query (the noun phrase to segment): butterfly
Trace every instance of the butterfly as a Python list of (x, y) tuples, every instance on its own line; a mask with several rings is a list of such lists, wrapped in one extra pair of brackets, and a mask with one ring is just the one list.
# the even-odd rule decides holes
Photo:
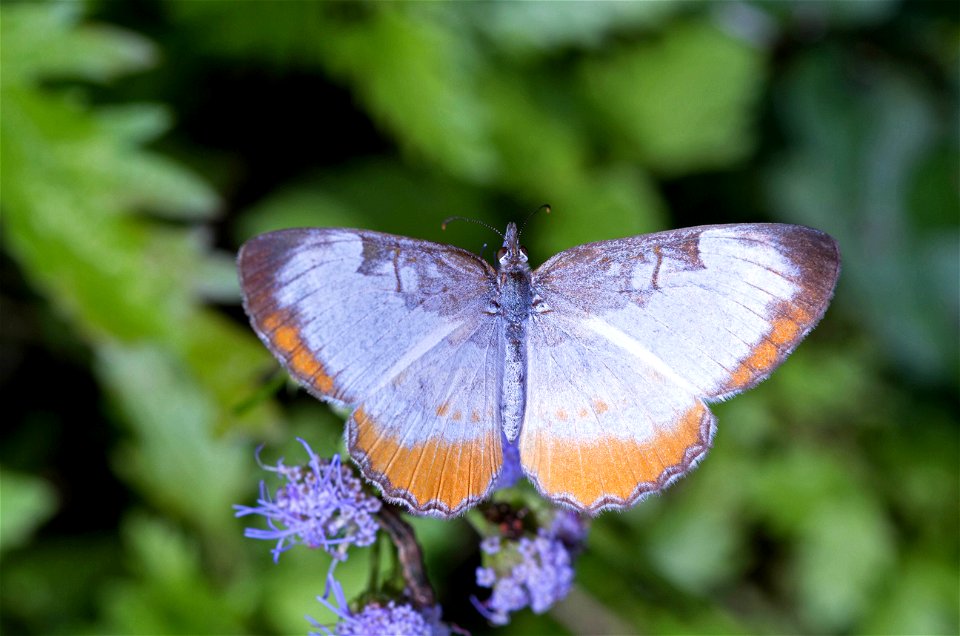
[(518, 458), (524, 474), (547, 500), (589, 514), (628, 507), (670, 485), (693, 468), (710, 448), (717, 424), (706, 403), (723, 400), (752, 387), (770, 375), (821, 319), (832, 297), (840, 267), (839, 245), (828, 235), (812, 228), (781, 224), (737, 224), (694, 227), (580, 245), (557, 254), (532, 271), (514, 223), (508, 224), (495, 268), (475, 254), (453, 246), (361, 229), (316, 228), (282, 230), (256, 236), (241, 247), (238, 263), (245, 309), (258, 336), (302, 387), (321, 400), (352, 409), (344, 434), (351, 457), (388, 500), (420, 514), (454, 517), (489, 496), (504, 468), (505, 454)]

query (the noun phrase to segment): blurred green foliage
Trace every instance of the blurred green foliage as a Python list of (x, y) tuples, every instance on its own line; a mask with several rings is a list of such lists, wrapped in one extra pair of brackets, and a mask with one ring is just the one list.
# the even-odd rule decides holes
[[(834, 305), (819, 328), (772, 380), (716, 409), (721, 424), (714, 449), (701, 468), (662, 497), (596, 521), (569, 600), (543, 617), (522, 614), (500, 633), (694, 632), (955, 633), (960, 629), (960, 528), (958, 135), (958, 19), (950, 3), (627, 3), (364, 4), (151, 2), (5, 3), (0, 8), (0, 206), (2, 210), (2, 379), (8, 412), (2, 443), (0, 627), (7, 633), (305, 633), (304, 613), (330, 620), (313, 597), (322, 592), (326, 560), (316, 553), (288, 554), (274, 566), (265, 546), (245, 540), (229, 506), (254, 499), (259, 477), (252, 451), (259, 441), (276, 457), (300, 434), (323, 454), (338, 450), (342, 420), (292, 389), (269, 395), (277, 367), (241, 318), (231, 252), (257, 232), (298, 224), (367, 227), (479, 248), (494, 238), (468, 223), (438, 229), (444, 216), (463, 213), (501, 226), (549, 200), (555, 213), (535, 218), (525, 233), (536, 261), (574, 244), (674, 226), (755, 220), (805, 223), (828, 231), (841, 242), (845, 267)], [(465, 522), (415, 521), (447, 619), (481, 633), (488, 629), (467, 601), (477, 560), (475, 539)], [(349, 595), (363, 590), (368, 556), (358, 551), (338, 572)]]

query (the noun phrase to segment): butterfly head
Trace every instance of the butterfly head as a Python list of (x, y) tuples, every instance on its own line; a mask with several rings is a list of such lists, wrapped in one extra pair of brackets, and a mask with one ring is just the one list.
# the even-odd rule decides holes
[(528, 258), (526, 248), (520, 245), (519, 240), (519, 232), (515, 223), (509, 223), (506, 230), (502, 247), (498, 250), (497, 257), (500, 271), (508, 271), (528, 268), (527, 262)]

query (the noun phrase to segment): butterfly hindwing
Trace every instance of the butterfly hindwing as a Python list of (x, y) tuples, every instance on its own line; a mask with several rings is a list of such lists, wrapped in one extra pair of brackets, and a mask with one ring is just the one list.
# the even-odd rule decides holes
[(458, 514), (486, 497), (501, 469), (503, 458), (497, 397), (500, 379), (499, 326), (492, 316), (477, 316), (475, 322), (460, 328), (414, 361), (392, 380), (364, 399), (347, 423), (347, 438), (351, 453), (369, 479), (377, 483), (388, 500), (404, 503), (416, 511), (443, 517)]
[(708, 449), (715, 429), (713, 416), (691, 386), (643, 356), (613, 344), (583, 315), (562, 315), (548, 310), (531, 316), (527, 410), (519, 441), (520, 457), (524, 471), (544, 497), (589, 513), (628, 507), (645, 496), (658, 491), (692, 468)]

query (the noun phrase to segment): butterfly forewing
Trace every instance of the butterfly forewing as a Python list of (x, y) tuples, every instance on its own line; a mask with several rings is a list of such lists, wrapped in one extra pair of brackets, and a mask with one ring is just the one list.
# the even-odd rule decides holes
[(240, 252), (239, 265), (245, 308), (257, 333), (301, 384), (324, 399), (351, 405), (396, 374), (410, 360), (467, 321), (475, 321), (494, 292), (493, 271), (488, 264), (468, 252), (448, 246), (370, 231), (337, 229), (291, 229), (261, 235), (246, 243)]
[(748, 388), (770, 375), (821, 318), (831, 298), (839, 272), (839, 252), (835, 241), (823, 232), (800, 226), (776, 224), (739, 224), (696, 227), (580, 246), (556, 255), (534, 273), (534, 285), (546, 306), (562, 313), (579, 311), (593, 319), (595, 328), (613, 341), (627, 337), (641, 346), (675, 376), (697, 389), (699, 396), (710, 399), (723, 398)]

